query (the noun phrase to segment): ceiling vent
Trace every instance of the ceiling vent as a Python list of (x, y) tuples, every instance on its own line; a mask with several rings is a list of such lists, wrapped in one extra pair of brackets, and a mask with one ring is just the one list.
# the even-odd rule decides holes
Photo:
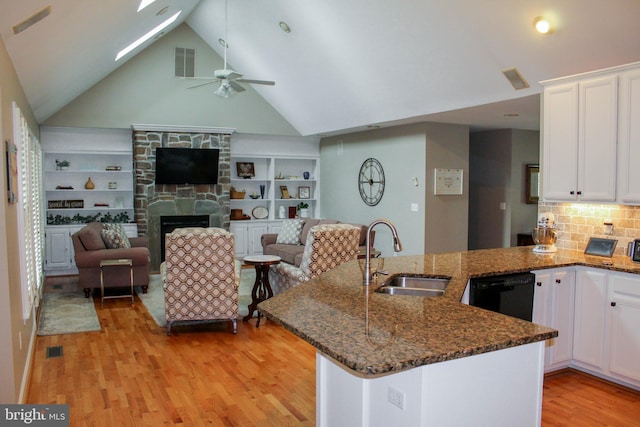
[(507, 69), (501, 71), (509, 81), (515, 90), (526, 89), (524, 88), (529, 88), (529, 84), (515, 67)]
[(23, 31), (45, 18), (50, 14), (51, 10), (51, 6), (48, 6), (43, 9), (21, 22), (13, 26), (13, 30), (14, 34), (18, 34)]
[(195, 77), (195, 49), (181, 48), (177, 47), (179, 48), (175, 48), (175, 77)]

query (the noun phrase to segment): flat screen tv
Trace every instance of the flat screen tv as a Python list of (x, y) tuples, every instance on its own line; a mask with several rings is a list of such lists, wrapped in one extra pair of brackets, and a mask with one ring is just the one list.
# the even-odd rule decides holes
[(217, 184), (218, 180), (219, 149), (166, 148), (156, 148), (156, 173), (155, 184)]

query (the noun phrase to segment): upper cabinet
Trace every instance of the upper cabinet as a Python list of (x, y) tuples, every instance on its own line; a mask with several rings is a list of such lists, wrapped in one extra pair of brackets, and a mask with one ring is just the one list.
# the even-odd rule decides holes
[[(629, 163), (633, 155), (640, 153), (638, 116), (640, 108), (640, 62), (616, 68), (543, 82), (544, 89), (542, 131), (542, 176), (543, 200), (556, 201), (614, 202), (629, 203), (640, 202), (640, 185), (634, 175), (638, 176)], [(635, 199), (627, 193), (636, 192)]]
[(618, 145), (619, 159), (619, 166), (618, 185), (619, 193), (618, 198), (621, 203), (630, 204), (640, 204), (640, 167), (638, 167), (638, 159), (640, 159), (640, 67), (620, 74), (619, 80), (619, 139)]

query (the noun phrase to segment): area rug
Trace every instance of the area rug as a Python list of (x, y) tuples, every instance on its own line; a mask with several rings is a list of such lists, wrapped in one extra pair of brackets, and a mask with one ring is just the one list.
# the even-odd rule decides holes
[(101, 330), (100, 323), (95, 308), (93, 298), (85, 298), (83, 292), (75, 292), (71, 293), (45, 293), (43, 297), (42, 307), (38, 325), (38, 336), (75, 333)]
[[(162, 285), (161, 274), (154, 274), (150, 276), (148, 292), (146, 294), (142, 292), (142, 287), (135, 287), (136, 296), (138, 296), (149, 313), (157, 324), (162, 327), (166, 326), (165, 310), (164, 303), (164, 293)], [(250, 294), (255, 278), (255, 271), (251, 269), (243, 269), (241, 275), (241, 283), (239, 291), (239, 318), (245, 317), (248, 313), (248, 306), (252, 300)]]

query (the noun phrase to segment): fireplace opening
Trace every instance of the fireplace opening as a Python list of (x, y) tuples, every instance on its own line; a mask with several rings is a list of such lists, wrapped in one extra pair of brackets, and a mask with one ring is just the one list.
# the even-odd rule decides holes
[(204, 228), (209, 227), (209, 215), (182, 215), (178, 216), (160, 216), (160, 232), (161, 254), (161, 261), (165, 261), (165, 235), (171, 232), (177, 228), (198, 227), (202, 227)]

